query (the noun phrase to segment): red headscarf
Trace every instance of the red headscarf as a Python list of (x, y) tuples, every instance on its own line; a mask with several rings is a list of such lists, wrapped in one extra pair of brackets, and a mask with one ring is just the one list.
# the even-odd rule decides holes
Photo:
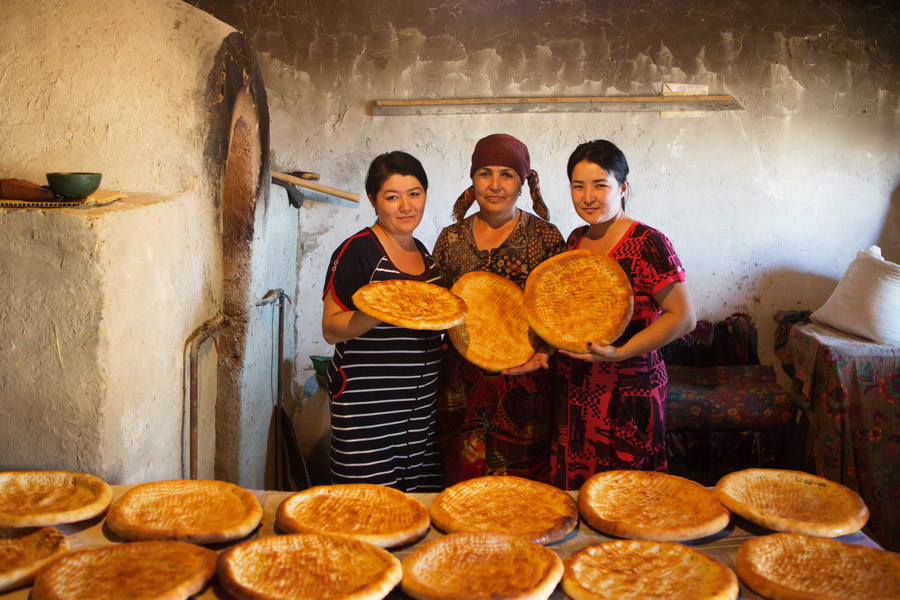
[[(487, 166), (500, 166), (512, 169), (519, 175), (523, 183), (527, 181), (533, 204), (533, 209), (538, 216), (546, 220), (549, 218), (549, 212), (542, 198), (539, 185), (539, 180), (537, 172), (531, 169), (529, 152), (526, 146), (516, 138), (507, 134), (492, 134), (481, 139), (477, 142), (472, 155), (470, 178), (480, 168)], [(452, 214), (457, 222), (461, 222), (464, 218), (466, 213), (475, 200), (474, 188), (469, 186), (457, 199), (453, 207)]]
[(502, 166), (514, 169), (524, 183), (527, 180), (531, 170), (529, 153), (527, 147), (515, 137), (507, 134), (492, 134), (481, 139), (477, 142), (472, 155), (470, 177), (474, 175), (477, 170), (485, 166)]

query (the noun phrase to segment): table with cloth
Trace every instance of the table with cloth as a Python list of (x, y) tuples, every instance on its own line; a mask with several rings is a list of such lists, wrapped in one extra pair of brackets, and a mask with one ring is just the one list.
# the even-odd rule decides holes
[[(736, 572), (735, 557), (739, 546), (750, 537), (772, 533), (734, 515), (731, 522), (721, 533), (686, 544), (711, 556)], [(81, 550), (123, 542), (104, 525), (104, 517), (98, 517), (84, 522), (57, 526), (69, 537), (72, 550)], [(598, 532), (580, 520), (575, 530), (560, 541), (546, 545), (563, 559), (583, 547), (614, 539)], [(292, 493), (271, 491), (253, 491), (262, 506), (264, 514), (260, 527), (245, 539), (250, 539), (277, 534), (274, 528), (275, 513), (278, 505)], [(411, 544), (390, 550), (401, 561), (418, 547), (442, 536), (441, 532), (432, 526), (425, 537)], [(213, 583), (194, 598), (231, 600), (231, 596), (222, 589), (214, 578)], [(876, 543), (860, 532), (836, 538), (844, 542), (879, 548)], [(4, 593), (0, 592), (0, 600), (28, 600), (31, 587), (26, 587)], [(419, 499), (429, 508), (437, 493), (411, 493), (412, 497)], [(739, 598), (743, 600), (756, 600), (761, 598), (741, 583)], [(399, 600), (409, 598), (398, 586), (386, 598)], [(568, 598), (558, 585), (550, 598), (554, 600)], [(115, 500), (132, 486), (113, 486)], [(234, 544), (217, 544), (208, 546), (218, 551), (222, 550)], [(573, 497), (577, 497), (577, 492), (569, 492)]]
[(900, 551), (900, 380), (900, 348), (868, 341), (810, 321), (788, 326), (784, 347), (777, 350), (787, 372), (792, 375), (795, 398), (807, 416), (809, 426), (806, 446), (807, 458), (814, 460), (817, 474), (847, 486), (860, 494), (871, 511), (868, 527), (872, 534), (886, 549)]

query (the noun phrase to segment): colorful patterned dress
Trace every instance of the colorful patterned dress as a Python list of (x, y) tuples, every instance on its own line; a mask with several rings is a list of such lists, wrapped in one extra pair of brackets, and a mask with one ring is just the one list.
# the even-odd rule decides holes
[[(446, 480), (451, 484), (482, 475), (514, 475), (547, 482), (554, 392), (553, 363), (550, 369), (517, 376), (490, 374), (465, 360), (449, 343), (442, 361), (437, 400), (438, 432), (444, 461)], [(446, 228), (439, 235), (433, 251), (434, 258), (448, 285), (455, 283), (462, 275), (474, 271), (487, 271), (503, 276), (524, 288), (528, 273), (541, 262), (565, 249), (563, 238), (556, 227), (534, 215), (521, 210), (518, 223), (503, 244), (490, 251), (478, 249), (472, 231), (474, 215)]]
[[(332, 361), (326, 374), (330, 402), (332, 435), (331, 456), (331, 483), (371, 483), (393, 487), (406, 492), (440, 491), (444, 486), (435, 423), (435, 399), (443, 336), (442, 332), (412, 330), (381, 322), (368, 332), (336, 345)], [(357, 310), (351, 297), (359, 288), (371, 282), (398, 279), (418, 280), (440, 284), (440, 275), (431, 256), (419, 241), (415, 242), (423, 258), (425, 269), (421, 275), (410, 275), (395, 267), (372, 229), (366, 228), (343, 242), (333, 254), (323, 292), (345, 310)]]
[[(588, 362), (560, 355), (558, 359), (558, 391), (556, 409), (556, 429), (551, 449), (550, 483), (563, 489), (577, 489), (595, 473), (608, 470), (623, 469), (665, 471), (667, 467), (665, 441), (665, 418), (667, 387), (667, 373), (659, 351), (655, 351), (618, 362)], [(635, 294), (634, 311), (631, 322), (616, 345), (620, 345), (659, 317), (662, 311), (652, 295), (671, 283), (685, 281), (684, 270), (669, 240), (661, 232), (636, 221), (609, 254), (623, 269), (631, 282)], [(568, 249), (579, 248), (588, 226), (575, 229), (566, 241)]]

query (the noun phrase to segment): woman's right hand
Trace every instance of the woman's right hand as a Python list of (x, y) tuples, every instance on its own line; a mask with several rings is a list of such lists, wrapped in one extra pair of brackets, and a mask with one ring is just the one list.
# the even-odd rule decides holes
[(588, 342), (588, 353), (576, 353), (560, 349), (560, 353), (573, 358), (590, 362), (610, 362), (619, 361), (632, 357), (622, 347), (618, 347), (611, 345), (603, 345), (596, 343)]
[(322, 331), (325, 341), (332, 345), (358, 337), (376, 327), (382, 321), (360, 311), (344, 310), (330, 295), (326, 294), (324, 302), (322, 321)]
[(503, 370), (500, 374), (508, 376), (526, 374), (541, 369), (545, 369), (549, 368), (549, 358), (557, 350), (548, 344), (542, 343), (529, 360), (520, 365)]

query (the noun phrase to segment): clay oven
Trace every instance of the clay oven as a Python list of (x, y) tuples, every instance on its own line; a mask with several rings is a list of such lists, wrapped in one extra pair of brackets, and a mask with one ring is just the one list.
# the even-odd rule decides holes
[[(2, 468), (56, 468), (91, 472), (115, 484), (187, 476), (189, 468), (186, 343), (197, 330), (218, 322), (218, 405), (213, 405), (215, 378), (207, 376), (201, 412), (217, 425), (206, 429), (199, 448), (207, 453), (199, 474), (262, 487), (270, 409), (254, 407), (245, 390), (248, 329), (255, 301), (251, 272), (255, 225), (269, 207), (268, 112), (263, 84), (253, 51), (242, 35), (203, 12), (177, 0), (60, 0), (44, 3), (16, 0), (0, 4), (0, 175), (42, 183), (48, 171), (102, 171), (101, 189), (127, 191), (128, 197), (104, 206), (37, 209), (0, 209), (0, 451)], [(215, 470), (210, 459), (212, 443), (217, 443)]]

